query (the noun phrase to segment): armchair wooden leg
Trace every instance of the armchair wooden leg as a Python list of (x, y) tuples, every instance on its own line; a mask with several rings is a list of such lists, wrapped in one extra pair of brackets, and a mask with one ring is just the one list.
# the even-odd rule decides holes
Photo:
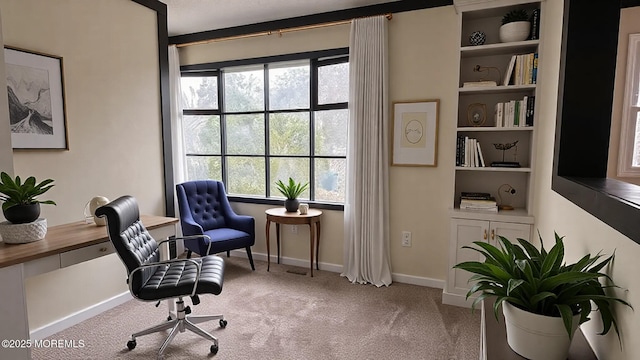
[(192, 254), (192, 252), (193, 251), (189, 250), (187, 252), (187, 257), (188, 259), (191, 258)]
[(252, 270), (255, 271), (255, 268), (252, 256), (251, 248), (250, 247), (246, 247), (246, 250), (248, 258), (249, 259)]

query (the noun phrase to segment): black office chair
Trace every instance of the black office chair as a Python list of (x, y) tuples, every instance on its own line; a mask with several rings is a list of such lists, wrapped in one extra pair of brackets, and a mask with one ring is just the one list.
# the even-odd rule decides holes
[(222, 292), (224, 269), (224, 259), (215, 255), (191, 259), (180, 259), (160, 260), (159, 246), (165, 242), (179, 240), (171, 239), (157, 242), (150, 235), (140, 220), (138, 207), (136, 199), (130, 196), (123, 196), (95, 210), (95, 215), (106, 218), (109, 237), (127, 270), (127, 282), (132, 295), (142, 301), (155, 301), (157, 307), (161, 299), (176, 299), (176, 317), (158, 325), (133, 334), (127, 344), (129, 350), (136, 348), (136, 337), (170, 329), (169, 335), (162, 345), (158, 353), (159, 358), (177, 333), (189, 330), (214, 343), (210, 348), (211, 353), (216, 354), (218, 350), (218, 342), (217, 338), (198, 327), (197, 323), (217, 319), (221, 328), (226, 327), (227, 322), (222, 315), (208, 316), (190, 316), (191, 308), (184, 306), (183, 297), (190, 296), (194, 306), (199, 303), (198, 294), (210, 293), (216, 295)]

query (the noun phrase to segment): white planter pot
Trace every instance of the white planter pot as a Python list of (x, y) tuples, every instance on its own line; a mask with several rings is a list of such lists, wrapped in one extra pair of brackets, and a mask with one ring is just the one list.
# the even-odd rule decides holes
[(525, 40), (529, 37), (531, 26), (529, 21), (517, 21), (502, 25), (499, 30), (499, 35), (501, 42), (508, 42), (521, 41)]
[[(567, 333), (561, 318), (539, 315), (522, 310), (512, 305), (505, 301), (502, 305), (506, 325), (507, 341), (512, 350), (524, 357), (531, 360), (563, 360), (567, 359), (568, 354), (571, 341)], [(578, 326), (580, 316), (576, 315), (573, 320), (572, 336)]]

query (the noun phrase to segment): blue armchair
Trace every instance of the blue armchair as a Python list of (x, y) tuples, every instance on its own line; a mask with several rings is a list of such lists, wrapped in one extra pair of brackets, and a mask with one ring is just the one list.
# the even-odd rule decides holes
[(194, 239), (184, 239), (184, 245), (188, 252), (186, 257), (190, 258), (193, 252), (202, 256), (207, 255), (207, 248), (211, 242), (209, 254), (214, 254), (226, 251), (228, 257), (230, 250), (245, 248), (252, 270), (255, 270), (251, 249), (255, 242), (255, 220), (252, 216), (237, 215), (230, 206), (223, 183), (215, 180), (191, 181), (176, 185), (181, 227), (184, 236), (201, 235), (208, 235), (209, 241), (201, 237)]

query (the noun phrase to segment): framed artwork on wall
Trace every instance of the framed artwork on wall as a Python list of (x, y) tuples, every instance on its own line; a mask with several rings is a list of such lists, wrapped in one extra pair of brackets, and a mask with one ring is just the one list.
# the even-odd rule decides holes
[(12, 147), (16, 149), (68, 149), (66, 122), (62, 57), (55, 56), (6, 46), (4, 51), (11, 131)]
[(437, 142), (439, 99), (426, 100), (407, 102), (393, 102), (392, 139), (392, 165), (397, 166), (437, 166)]

